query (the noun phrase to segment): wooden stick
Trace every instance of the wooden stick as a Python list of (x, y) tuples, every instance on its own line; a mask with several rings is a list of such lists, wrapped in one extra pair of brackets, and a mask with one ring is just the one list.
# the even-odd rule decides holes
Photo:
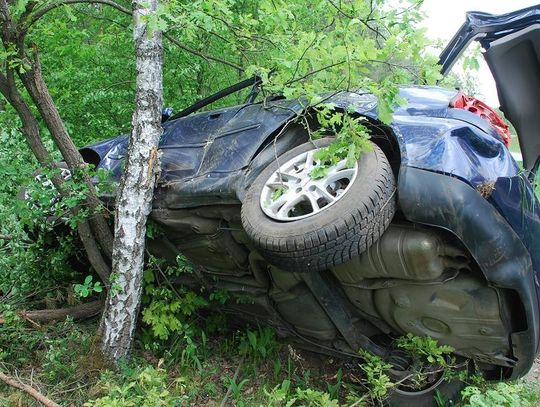
[[(76, 306), (65, 308), (28, 311), (22, 310), (16, 312), (22, 319), (26, 320), (34, 325), (39, 325), (38, 322), (46, 323), (54, 321), (62, 320), (69, 316), (76, 320), (88, 318), (99, 314), (103, 307), (103, 301), (98, 300), (87, 303), (84, 303)], [(0, 324), (5, 322), (4, 318), (0, 314)]]
[(48, 398), (42, 394), (32, 387), (14, 379), (14, 378), (8, 376), (1, 372), (0, 373), (0, 379), (8, 385), (16, 388), (25, 392), (41, 403), (47, 407), (60, 407), (59, 405)]
[[(245, 357), (245, 355), (243, 355), (238, 365), (233, 377), (232, 382), (236, 383), (241, 368)], [(220, 407), (224, 407), (232, 391), (232, 383), (231, 383), (225, 395), (220, 404)]]

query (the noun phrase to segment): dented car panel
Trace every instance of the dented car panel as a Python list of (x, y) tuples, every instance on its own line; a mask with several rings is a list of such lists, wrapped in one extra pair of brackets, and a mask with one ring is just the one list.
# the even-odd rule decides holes
[[(261, 104), (245, 105), (217, 111), (197, 114), (165, 123), (160, 145), (162, 164), (160, 188), (173, 188), (178, 193), (185, 193), (188, 198), (197, 195), (214, 195), (219, 199), (225, 196), (232, 199), (241, 195), (237, 180), (238, 172), (248, 166), (256, 154), (272, 135), (276, 135), (304, 107), (299, 101), (275, 101), (267, 108)], [(450, 102), (457, 92), (435, 87), (404, 87), (399, 94), (408, 103), (396, 110), (390, 125), (399, 146), (401, 165), (446, 173), (460, 178), (474, 186), (501, 176), (515, 176), (519, 169), (495, 131), (486, 121), (469, 112), (450, 107)], [(121, 137), (115, 142), (111, 140), (84, 148), (95, 151), (102, 158), (98, 167), (112, 170), (114, 177), (121, 176), (120, 164), (127, 150), (127, 137)], [(346, 110), (352, 108), (358, 113), (378, 123), (376, 104), (373, 95), (342, 92), (326, 101)], [(158, 198), (154, 205), (160, 205)]]
[[(515, 369), (513, 373), (515, 377), (525, 374), (529, 369), (538, 351), (539, 336), (538, 269), (533, 267), (531, 254), (524, 242), (512, 227), (490, 202), (480, 195), (478, 191), (458, 179), (414, 168), (407, 168), (400, 173), (399, 184), (399, 194), (400, 207), (408, 220), (449, 230), (463, 243), (475, 260), (488, 282), (494, 286), (510, 289), (518, 293), (523, 305), (524, 315), (519, 312), (512, 317), (519, 327), (513, 334), (514, 340), (520, 343)], [(532, 219), (538, 226), (540, 219), (536, 213)], [(525, 318), (527, 324), (518, 324), (519, 318)]]

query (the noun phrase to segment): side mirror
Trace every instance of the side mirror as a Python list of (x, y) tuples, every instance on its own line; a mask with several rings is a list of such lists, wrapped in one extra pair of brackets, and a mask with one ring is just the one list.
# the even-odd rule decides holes
[(165, 122), (173, 115), (174, 111), (172, 107), (166, 107), (162, 109), (162, 114), (161, 123), (163, 123)]

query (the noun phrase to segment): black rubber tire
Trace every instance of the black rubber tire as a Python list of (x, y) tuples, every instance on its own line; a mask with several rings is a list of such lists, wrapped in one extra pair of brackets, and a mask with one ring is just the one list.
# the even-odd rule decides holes
[[(271, 174), (278, 169), (277, 162), (271, 163), (258, 175), (249, 188), (245, 196), (242, 207), (242, 224), (248, 236), (261, 253), (271, 264), (291, 272), (321, 271), (345, 262), (367, 250), (387, 229), (395, 213), (396, 199), (395, 193), (396, 189), (395, 179), (388, 160), (380, 148), (374, 144), (372, 151), (363, 152), (358, 162), (358, 172), (355, 180), (344, 195), (331, 206), (319, 213), (303, 219), (287, 222), (281, 222), (270, 218), (262, 210), (259, 203), (261, 191)], [(315, 147), (324, 147), (331, 143), (333, 139), (325, 138), (300, 145), (279, 157), (279, 162), (284, 162)]]
[(437, 392), (440, 393), (446, 402), (452, 402), (452, 405), (457, 404), (460, 400), (460, 396), (461, 390), (465, 387), (464, 383), (458, 380), (453, 380), (449, 381), (443, 381), (435, 387), (426, 391), (417, 393), (405, 393), (393, 390), (390, 393), (388, 397), (387, 402), (390, 407), (439, 407), (435, 399)]

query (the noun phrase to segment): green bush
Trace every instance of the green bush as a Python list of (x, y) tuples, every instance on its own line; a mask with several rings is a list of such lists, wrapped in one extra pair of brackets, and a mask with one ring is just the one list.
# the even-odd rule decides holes
[(89, 401), (84, 404), (85, 407), (155, 407), (164, 406), (164, 407), (185, 405), (186, 397), (183, 393), (184, 389), (183, 383), (184, 379), (180, 378), (171, 381), (164, 369), (148, 365), (143, 367), (132, 369), (124, 369), (121, 375), (115, 374), (111, 372), (105, 372), (97, 386), (100, 387), (101, 392), (107, 394), (102, 397)]
[(463, 407), (491, 407), (495, 406), (500, 407), (532, 407), (538, 405), (538, 395), (532, 385), (523, 382), (511, 383), (500, 382), (495, 384), (482, 386), (482, 388), (474, 386), (468, 386), (462, 391)]

